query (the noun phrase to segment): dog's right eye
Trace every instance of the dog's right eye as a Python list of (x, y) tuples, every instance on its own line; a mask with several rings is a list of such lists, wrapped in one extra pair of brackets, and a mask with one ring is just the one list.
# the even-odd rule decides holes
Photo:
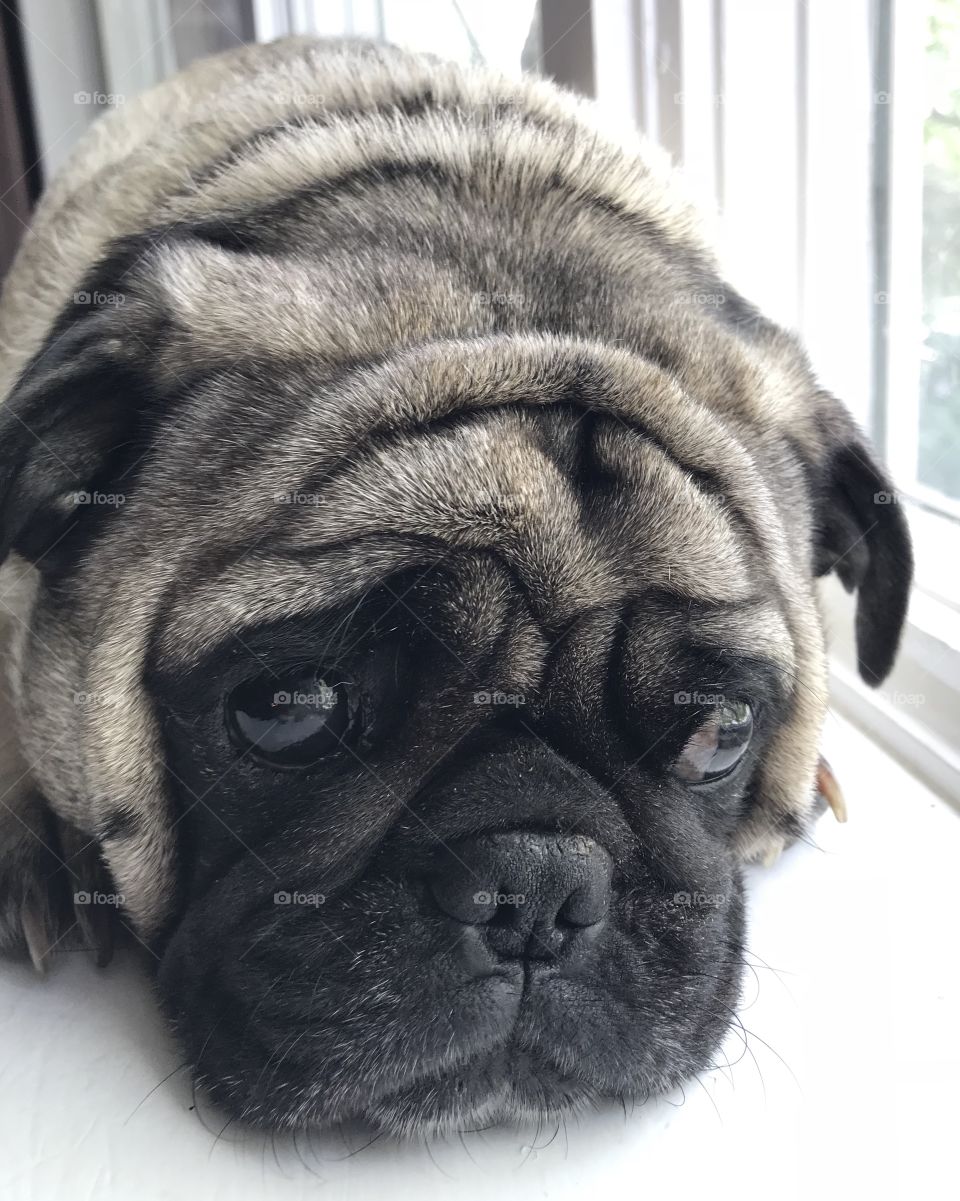
[(293, 768), (307, 766), (352, 742), (359, 727), (359, 691), (340, 671), (300, 670), (268, 672), (243, 682), (228, 695), (226, 702), (226, 722), (231, 739), (238, 748), (270, 766)]
[(732, 773), (745, 755), (752, 737), (754, 727), (753, 712), (750, 705), (742, 701), (721, 704), (690, 738), (672, 769), (674, 775), (691, 784), (704, 784), (720, 779)]

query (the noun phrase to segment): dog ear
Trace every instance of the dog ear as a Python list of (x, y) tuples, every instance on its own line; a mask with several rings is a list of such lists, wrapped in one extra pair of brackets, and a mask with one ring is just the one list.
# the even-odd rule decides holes
[(121, 456), (132, 462), (132, 448), (138, 443), (142, 454), (144, 418), (154, 399), (150, 374), (143, 368), (144, 347), (128, 335), (118, 308), (100, 306), (79, 317), (67, 313), (25, 370), (0, 408), (0, 563), (13, 550), (36, 563), (85, 515), (84, 508), (97, 487), (119, 474)]
[(860, 675), (870, 686), (878, 686), (891, 671), (906, 616), (913, 571), (913, 559), (908, 525), (893, 486), (865, 437), (834, 398), (824, 397), (832, 403), (822, 427), (827, 434), (828, 449), (823, 463), (814, 474), (814, 573), (820, 577), (834, 570), (847, 592), (857, 591), (856, 620), (856, 645)]

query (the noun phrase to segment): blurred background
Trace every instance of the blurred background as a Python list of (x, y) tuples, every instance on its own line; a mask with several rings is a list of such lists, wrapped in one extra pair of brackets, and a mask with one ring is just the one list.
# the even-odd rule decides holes
[(634, 124), (669, 151), (702, 208), (715, 215), (721, 256), (734, 283), (774, 318), (802, 334), (822, 382), (848, 403), (891, 467), (898, 491), (876, 501), (906, 505), (917, 548), (918, 573), (903, 654), (894, 675), (879, 691), (864, 688), (855, 671), (851, 606), (837, 585), (823, 589), (832, 632), (834, 705), (887, 747), (942, 795), (960, 801), (960, 262), (960, 0), (68, 0), (0, 0), (0, 274), (7, 268), (41, 191), (89, 124), (201, 55), (290, 33), (366, 36), (509, 72), (534, 71), (599, 101), (613, 124)]

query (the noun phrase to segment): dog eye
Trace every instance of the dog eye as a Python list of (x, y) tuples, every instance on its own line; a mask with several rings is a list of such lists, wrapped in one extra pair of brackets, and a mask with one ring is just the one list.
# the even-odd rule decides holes
[(226, 703), (226, 722), (233, 743), (263, 762), (280, 767), (302, 767), (336, 751), (353, 740), (358, 728), (358, 690), (337, 671), (305, 671), (301, 669), (265, 673), (242, 683), (229, 694)]
[(672, 769), (674, 775), (690, 783), (703, 783), (719, 779), (731, 773), (745, 754), (753, 733), (753, 715), (750, 705), (742, 701), (721, 704), (706, 720), (688, 741)]

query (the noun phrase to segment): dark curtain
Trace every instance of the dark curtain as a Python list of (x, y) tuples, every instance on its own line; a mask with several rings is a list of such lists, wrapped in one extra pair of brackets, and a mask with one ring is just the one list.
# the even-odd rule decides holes
[(42, 182), (36, 147), (23, 47), (22, 30), (15, 0), (6, 0), (0, 7), (0, 280), (5, 275), (11, 263), (41, 189)]

